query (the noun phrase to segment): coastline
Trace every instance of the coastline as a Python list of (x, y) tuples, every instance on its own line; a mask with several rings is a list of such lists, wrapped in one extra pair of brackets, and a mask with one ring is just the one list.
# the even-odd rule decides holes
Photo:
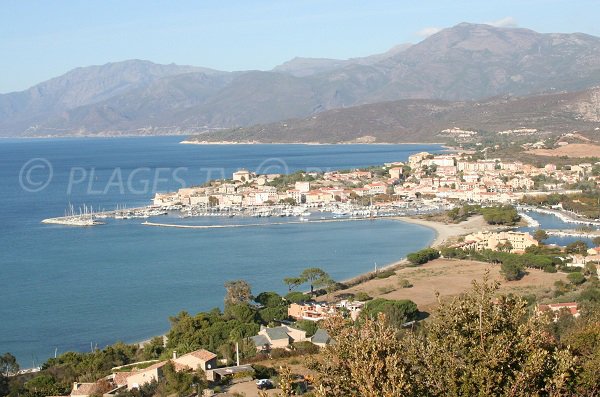
[[(437, 247), (449, 242), (463, 235), (471, 233), (480, 230), (485, 230), (496, 229), (496, 227), (488, 225), (484, 220), (482, 215), (477, 215), (463, 222), (456, 224), (449, 224), (412, 217), (391, 217), (386, 219), (423, 226), (433, 230), (435, 234), (433, 241), (424, 248)], [(375, 275), (375, 271), (368, 271), (347, 279), (339, 281), (344, 284), (356, 286), (368, 281)], [(378, 271), (394, 270), (402, 265), (407, 264), (406, 258), (401, 258), (395, 261), (378, 268)]]
[(273, 142), (249, 141), (207, 141), (187, 140), (187, 139), (180, 142), (180, 144), (199, 145), (274, 145), (305, 145), (309, 146), (330, 145), (442, 145), (443, 149), (452, 150), (452, 148), (448, 146), (443, 142), (353, 142), (355, 141), (347, 142)]
[[(404, 216), (390, 217), (385, 219), (387, 219), (426, 227), (434, 231), (435, 235), (433, 241), (423, 248), (436, 247), (444, 244), (462, 235), (471, 233), (478, 230), (495, 228), (486, 224), (481, 215), (477, 215), (463, 222), (456, 224), (449, 224), (417, 218)], [(345, 280), (341, 280), (340, 282), (348, 285), (349, 289), (365, 283), (372, 279), (375, 275), (375, 271), (367, 271)], [(393, 270), (408, 263), (406, 258), (402, 258), (378, 268), (378, 271)], [(168, 330), (161, 334), (152, 336), (145, 339), (131, 342), (131, 344), (142, 347), (156, 337), (165, 337)]]

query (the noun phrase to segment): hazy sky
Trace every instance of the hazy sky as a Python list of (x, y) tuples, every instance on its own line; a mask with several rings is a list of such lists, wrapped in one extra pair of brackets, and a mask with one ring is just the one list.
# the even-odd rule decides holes
[(440, 28), (452, 26), (463, 21), (525, 27), (541, 32), (582, 32), (600, 36), (600, 0), (594, 0), (405, 0), (365, 0), (361, 1), (345, 0), (238, 0), (155, 1), (101, 0), (48, 1), (4, 0), (0, 4), (0, 92), (21, 90), (77, 67), (131, 59), (144, 59), (159, 63), (172, 63), (211, 67), (223, 70), (269, 69), (295, 56), (347, 58), (382, 52), (399, 43), (419, 41)]

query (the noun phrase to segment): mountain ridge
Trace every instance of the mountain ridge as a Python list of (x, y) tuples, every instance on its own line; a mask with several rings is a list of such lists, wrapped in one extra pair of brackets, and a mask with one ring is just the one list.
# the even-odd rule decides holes
[[(479, 136), (520, 129), (536, 130), (536, 136), (542, 137), (576, 132), (583, 133), (600, 141), (600, 86), (582, 91), (544, 94), (525, 97), (498, 97), (483, 101), (460, 102), (422, 99), (392, 101), (331, 110), (303, 119), (287, 120), (275, 123), (210, 132), (189, 137), (186, 141), (193, 143), (233, 142), (238, 143), (386, 143), (445, 142), (464, 131), (475, 131)], [(453, 137), (452, 129), (458, 129)]]
[(145, 61), (133, 60), (77, 69), (23, 91), (0, 95), (0, 136), (45, 136), (127, 134), (191, 133), (219, 128), (243, 127), (311, 116), (329, 110), (404, 99), (471, 101), (502, 95), (523, 96), (544, 92), (583, 90), (600, 84), (600, 38), (583, 34), (538, 33), (524, 28), (498, 28), (487, 25), (462, 23), (430, 36), (417, 44), (394, 48), (386, 53), (346, 60), (295, 58), (269, 71), (249, 71), (227, 72), (192, 66), (160, 65)]

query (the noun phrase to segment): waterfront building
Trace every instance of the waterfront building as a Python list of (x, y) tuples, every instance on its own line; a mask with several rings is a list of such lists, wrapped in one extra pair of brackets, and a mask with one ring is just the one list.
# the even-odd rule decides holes
[(523, 233), (510, 231), (498, 232), (481, 231), (481, 232), (470, 234), (465, 237), (463, 242), (456, 245), (456, 247), (462, 248), (468, 250), (482, 251), (487, 249), (497, 251), (501, 247), (509, 245), (511, 247), (509, 251), (513, 253), (523, 253), (527, 247), (540, 245), (529, 233)]

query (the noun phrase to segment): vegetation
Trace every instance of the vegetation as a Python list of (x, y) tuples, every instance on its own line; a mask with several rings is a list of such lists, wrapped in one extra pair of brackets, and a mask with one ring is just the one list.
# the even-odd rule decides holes
[(511, 226), (516, 224), (520, 219), (516, 209), (512, 206), (495, 206), (493, 207), (482, 207), (480, 211), (483, 216), (485, 221), (489, 224), (496, 225), (506, 225)]
[(376, 278), (381, 279), (389, 278), (390, 277), (394, 275), (395, 275), (395, 271), (391, 270), (386, 270), (384, 271), (378, 271), (376, 274)]
[[(548, 337), (552, 321), (544, 316), (529, 316), (526, 300), (511, 296), (496, 296), (498, 285), (486, 281), (474, 284), (471, 290), (452, 301), (441, 303), (430, 320), (415, 330), (401, 330), (391, 325), (385, 314), (365, 317), (359, 326), (338, 318), (327, 321), (326, 327), (337, 343), (323, 349), (323, 359), (312, 363), (312, 367), (320, 373), (318, 384), (319, 396), (345, 396), (470, 396), (474, 395), (497, 396), (593, 396), (600, 392), (600, 373), (596, 370), (600, 356), (600, 323), (597, 318), (585, 317), (559, 339)], [(566, 346), (577, 346), (571, 350)]]
[(309, 283), (311, 296), (314, 296), (315, 292), (315, 288), (319, 289), (324, 288), (328, 290), (328, 292), (334, 290), (336, 286), (335, 281), (330, 277), (328, 273), (319, 268), (311, 267), (313, 268), (306, 268), (298, 277), (288, 277), (283, 280), (286, 285), (287, 285), (290, 292), (295, 288), (305, 283)]
[(555, 249), (551, 249), (544, 247), (531, 247), (524, 254), (520, 254), (505, 252), (488, 250), (478, 251), (467, 251), (462, 249), (446, 247), (441, 250), (442, 255), (447, 258), (469, 259), (492, 263), (501, 265), (501, 271), (507, 281), (515, 280), (521, 278), (524, 274), (524, 269), (529, 268), (541, 269), (546, 272), (553, 273), (557, 271), (557, 266), (561, 266), (564, 270), (563, 261)]
[(383, 313), (388, 323), (396, 327), (401, 327), (404, 323), (416, 319), (419, 312), (415, 303), (409, 300), (389, 300), (382, 298), (377, 298), (366, 303), (365, 307), (360, 314), (362, 318), (376, 318), (378, 314)]
[(544, 230), (543, 229), (539, 229), (534, 232), (533, 237), (536, 241), (540, 242), (540, 243), (548, 239), (549, 237), (548, 233)]
[(416, 252), (408, 254), (407, 257), (408, 261), (415, 266), (423, 264), (440, 257), (440, 253), (438, 250), (431, 248), (427, 248)]
[(484, 219), (488, 224), (497, 225), (504, 225), (511, 226), (516, 224), (521, 219), (514, 207), (509, 205), (484, 207), (477, 205), (464, 204), (464, 205), (452, 209), (446, 212), (446, 216), (449, 221), (453, 223), (458, 223), (466, 220), (470, 217), (478, 214), (483, 215)]

